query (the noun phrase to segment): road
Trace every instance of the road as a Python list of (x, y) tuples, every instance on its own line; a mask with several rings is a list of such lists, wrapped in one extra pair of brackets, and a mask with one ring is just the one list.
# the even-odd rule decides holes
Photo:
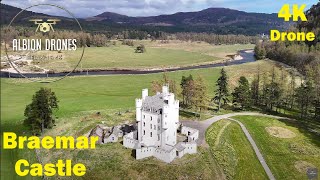
[(217, 122), (218, 121), (223, 119), (227, 119), (235, 122), (239, 124), (246, 137), (250, 143), (259, 161), (263, 167), (266, 173), (270, 180), (275, 180), (275, 178), (262, 155), (255, 142), (249, 132), (244, 125), (240, 122), (236, 120), (231, 118), (231, 117), (235, 116), (244, 115), (257, 116), (270, 117), (278, 119), (289, 119), (287, 118), (259, 113), (253, 112), (241, 112), (239, 113), (233, 113), (216, 116), (203, 121), (182, 121), (182, 125), (183, 124), (190, 127), (195, 128), (199, 130), (199, 138), (197, 141), (198, 145), (207, 146), (209, 146), (208, 145), (205, 140), (205, 135), (206, 131), (212, 124)]

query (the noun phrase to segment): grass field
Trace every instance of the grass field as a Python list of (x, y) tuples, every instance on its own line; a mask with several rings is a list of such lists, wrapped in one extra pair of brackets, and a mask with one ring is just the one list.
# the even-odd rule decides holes
[(260, 180), (264, 179), (268, 179), (252, 148), (250, 144), (246, 138), (240, 127), (237, 123), (226, 120), (222, 120), (212, 125), (207, 131), (206, 134), (206, 140), (210, 146), (210, 150), (213, 155), (217, 161), (223, 169), (228, 179), (239, 179), (254, 180), (258, 179)]
[(231, 55), (236, 53), (237, 51), (245, 49), (254, 49), (254, 44), (245, 44), (225, 45), (212, 45), (205, 42), (191, 42), (179, 41), (171, 40), (170, 43), (161, 43), (161, 41), (152, 42), (148, 41), (142, 41), (141, 43), (147, 45), (151, 47), (158, 48), (172, 49), (177, 50), (182, 50), (191, 52), (195, 52), (203, 54), (221, 58), (225, 58), (227, 55)]
[[(180, 67), (187, 66), (210, 63), (222, 60), (227, 59), (226, 55), (236, 54), (238, 50), (253, 48), (254, 46), (249, 44), (247, 45), (212, 45), (205, 43), (171, 41), (167, 44), (160, 43), (160, 41), (153, 42), (149, 41), (134, 41), (135, 46), (141, 44), (145, 44), (146, 48), (146, 53), (135, 53), (135, 47), (120, 44), (122, 43), (116, 40), (116, 45), (111, 45), (108, 47), (86, 47), (82, 61), (78, 68), (79, 70), (120, 69), (144, 69), (157, 68)], [(62, 57), (61, 59), (57, 58), (52, 60), (39, 60), (39, 66), (48, 70), (53, 70), (56, 72), (73, 70), (78, 63), (82, 53), (82, 48), (79, 48), (75, 51), (71, 51), (59, 53), (54, 51), (49, 52), (43, 51), (30, 54), (39, 57), (45, 56)]]
[[(84, 113), (110, 110), (114, 109), (124, 111), (134, 107), (134, 99), (141, 96), (141, 89), (146, 88), (150, 88), (152, 81), (162, 78), (162, 74), (151, 74), (149, 75), (127, 75), (105, 76), (69, 77), (55, 83), (45, 84), (34, 83), (24, 79), (1, 79), (1, 133), (4, 131), (13, 131), (20, 135), (28, 130), (22, 125), (24, 108), (27, 104), (31, 102), (32, 95), (41, 87), (47, 87), (52, 89), (56, 94), (59, 100), (59, 111), (54, 114), (58, 117), (57, 122), (63, 122), (63, 120), (74, 117), (76, 121), (79, 114)], [(17, 150), (13, 151), (2, 151), (1, 162), (1, 177), (5, 179), (15, 179), (13, 170), (14, 164), (18, 159), (27, 158), (32, 162), (36, 162), (34, 152), (30, 150)], [(182, 75), (186, 76), (191, 74), (195, 77), (199, 75), (203, 76), (208, 86), (210, 96), (213, 96), (216, 81), (219, 75), (220, 68), (205, 69), (174, 72), (168, 73), (169, 77), (179, 83)], [(270, 70), (273, 63), (266, 61), (257, 61), (259, 62), (249, 63), (245, 65), (231, 66), (226, 68), (230, 75), (230, 79), (237, 79), (241, 74), (234, 73), (237, 69), (241, 69), (245, 68), (249, 71), (255, 72), (256, 68), (258, 64), (266, 70)], [(65, 126), (60, 124), (54, 130)]]
[[(320, 169), (320, 140), (319, 136), (315, 136), (309, 132), (304, 128), (299, 126), (297, 122), (288, 120), (286, 121), (280, 121), (272, 118), (248, 116), (233, 117), (242, 122), (246, 126), (253, 138), (256, 142), (268, 165), (275, 176), (276, 179), (307, 179), (306, 172), (307, 167), (315, 167)], [(295, 137), (289, 138), (281, 138), (270, 135), (266, 130), (267, 127), (281, 127), (289, 130), (295, 134)]]

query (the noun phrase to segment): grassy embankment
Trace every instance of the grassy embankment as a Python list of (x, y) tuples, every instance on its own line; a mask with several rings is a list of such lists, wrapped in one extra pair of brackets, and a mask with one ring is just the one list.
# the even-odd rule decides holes
[(222, 168), (228, 179), (250, 179), (254, 180), (257, 179), (261, 180), (264, 179), (268, 179), (267, 175), (265, 174), (264, 170), (256, 156), (250, 144), (246, 138), (240, 127), (237, 123), (226, 120), (221, 120), (214, 124), (207, 130), (206, 135), (206, 140), (210, 147), (210, 151)]
[[(320, 170), (320, 138), (300, 124), (299, 122), (292, 120), (279, 120), (272, 118), (248, 116), (239, 116), (234, 118), (242, 122), (246, 126), (259, 148), (276, 179), (307, 179), (306, 173), (307, 167), (315, 167)], [(291, 133), (287, 132), (280, 129), (273, 134), (281, 137), (276, 137), (270, 134), (266, 129), (271, 127), (281, 127), (293, 132)]]

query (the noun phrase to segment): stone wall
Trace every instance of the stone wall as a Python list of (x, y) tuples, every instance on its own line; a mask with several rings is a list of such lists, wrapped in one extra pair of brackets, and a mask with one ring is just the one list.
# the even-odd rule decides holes
[(181, 134), (186, 135), (188, 138), (188, 142), (191, 142), (197, 140), (199, 136), (199, 131), (197, 129), (189, 128), (191, 127), (182, 126), (181, 130)]
[(154, 153), (154, 157), (156, 157), (156, 158), (165, 162), (168, 163), (172, 162), (175, 159), (176, 155), (176, 149), (174, 148), (170, 151), (166, 151), (162, 149), (158, 148), (157, 148)]
[(130, 132), (132, 133), (128, 133), (127, 135), (123, 136), (123, 146), (127, 147), (125, 148), (130, 148), (132, 149), (139, 143), (138, 140), (134, 139), (134, 132)]
[(136, 159), (141, 159), (153, 156), (155, 149), (155, 147), (143, 147), (139, 149), (136, 149)]

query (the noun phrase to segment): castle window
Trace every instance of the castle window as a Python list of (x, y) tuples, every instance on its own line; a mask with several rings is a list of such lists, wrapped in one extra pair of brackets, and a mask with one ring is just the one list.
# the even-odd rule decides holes
[(151, 122), (152, 120), (152, 115), (151, 117)]
[(156, 125), (154, 125), (154, 130), (156, 130)]
[(160, 126), (158, 126), (158, 130), (160, 130)]
[(150, 124), (150, 128), (152, 129), (152, 124)]
[(145, 134), (145, 129), (143, 132), (144, 136)]
[(150, 137), (152, 137), (152, 132), (150, 132)]
[(160, 118), (158, 118), (158, 123), (160, 123)]
[(145, 115), (143, 115), (144, 120), (145, 119)]
[(158, 135), (158, 141), (160, 141), (160, 135)]
[(145, 126), (145, 122), (143, 122), (144, 127)]

